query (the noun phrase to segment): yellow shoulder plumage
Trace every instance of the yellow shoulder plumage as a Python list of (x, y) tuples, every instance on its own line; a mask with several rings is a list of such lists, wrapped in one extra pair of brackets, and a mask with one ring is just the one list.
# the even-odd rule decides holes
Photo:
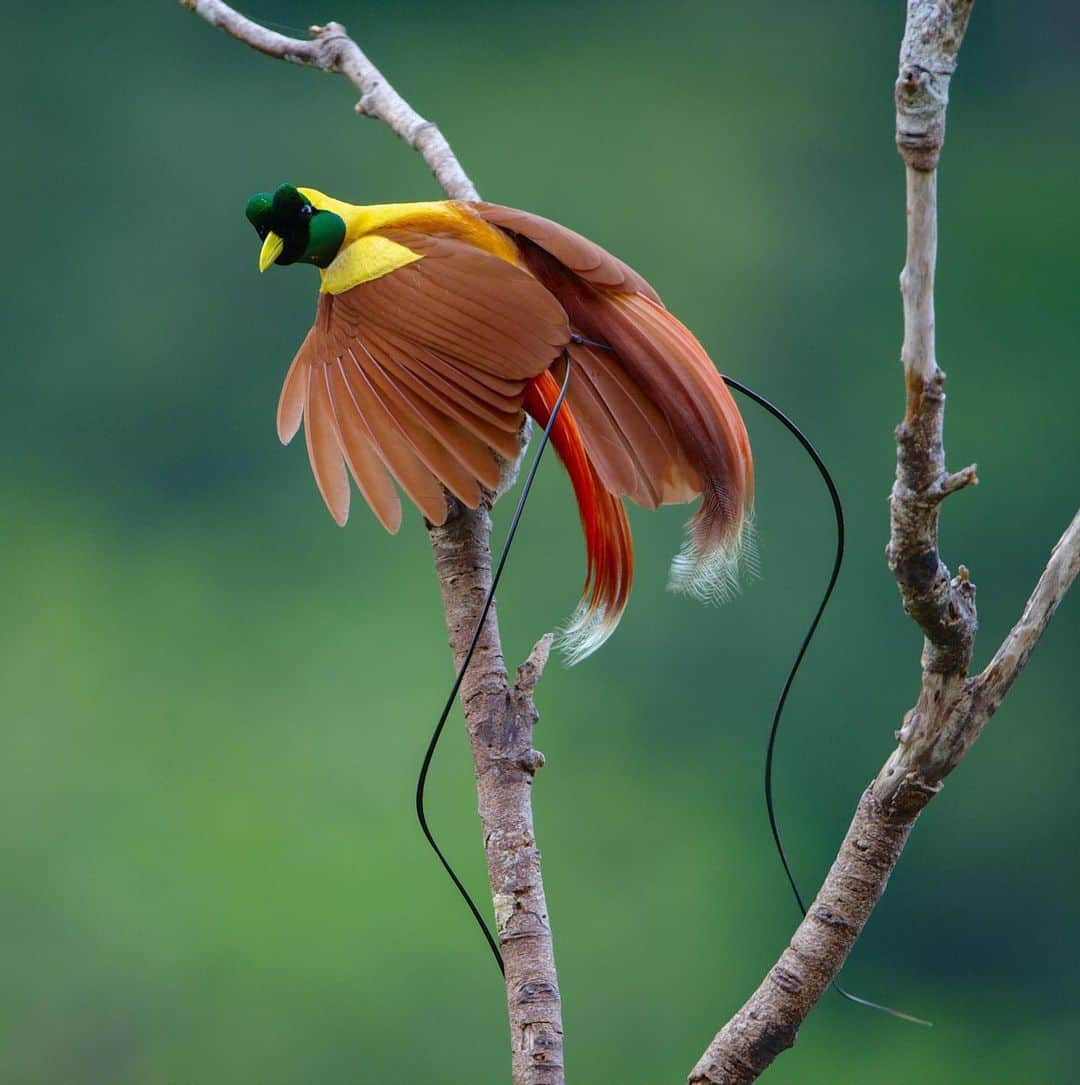
[(454, 202), (438, 201), (358, 206), (339, 201), (313, 189), (300, 187), (299, 192), (320, 210), (332, 211), (344, 221), (346, 228), (345, 240), (338, 255), (329, 266), (321, 270), (323, 293), (340, 294), (354, 287), (378, 278), (423, 258), (422, 254), (380, 235), (382, 229), (403, 228), (427, 234), (440, 234), (457, 238), (513, 264), (519, 264), (517, 248), (505, 234)]
[(341, 294), (359, 285), (371, 281), (421, 259), (422, 255), (394, 241), (376, 234), (370, 234), (343, 245), (339, 254), (327, 268), (321, 270), (321, 292), (332, 294)]

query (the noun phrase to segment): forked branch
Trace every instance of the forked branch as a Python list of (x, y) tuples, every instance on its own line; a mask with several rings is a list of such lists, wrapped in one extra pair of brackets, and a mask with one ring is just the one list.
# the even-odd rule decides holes
[(752, 996), (715, 1037), (689, 1076), (690, 1085), (734, 1085), (755, 1080), (795, 1039), (801, 1023), (834, 980), (885, 887), (916, 818), (973, 743), (1016, 678), (1080, 567), (1080, 513), (1059, 541), (1023, 615), (985, 671), (974, 680), (968, 676), (977, 627), (974, 585), (962, 564), (952, 577), (938, 550), (938, 517), (943, 499), (978, 481), (973, 465), (954, 473), (947, 471), (943, 439), (944, 379), (935, 355), (934, 279), (937, 242), (936, 169), (944, 138), (949, 83), (972, 8), (972, 0), (909, 0), (895, 93), (897, 146), (907, 166), (907, 258), (900, 279), (904, 316), (905, 417), (896, 429), (897, 471), (890, 499), (891, 521), (887, 556), (906, 611), (924, 634), (920, 696), (897, 733), (898, 745), (861, 799), (839, 853), (807, 915), (789, 945)]

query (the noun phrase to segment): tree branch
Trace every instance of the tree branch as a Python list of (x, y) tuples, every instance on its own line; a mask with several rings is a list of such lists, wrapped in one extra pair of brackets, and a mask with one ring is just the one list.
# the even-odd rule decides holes
[[(474, 762), (484, 845), (499, 940), (502, 949), (511, 1029), (513, 1082), (517, 1085), (563, 1085), (561, 1008), (549, 921), (532, 818), (531, 784), (544, 759), (532, 746), (532, 731), (538, 717), (531, 694), (542, 672), (551, 643), (550, 635), (542, 639), (519, 669), (516, 684), (509, 688), (493, 605), (460, 690)], [(466, 511), (429, 530), (456, 667), (461, 665), (491, 582), (490, 519), (486, 507)]]
[(381, 121), (423, 157), (443, 191), (452, 199), (477, 200), (478, 193), (436, 125), (420, 116), (395, 90), (351, 38), (341, 24), (335, 22), (309, 28), (314, 38), (309, 41), (290, 38), (267, 29), (248, 19), (220, 0), (180, 0), (181, 4), (227, 34), (267, 56), (345, 76), (361, 94), (356, 112)]
[[(514, 687), (508, 681), (493, 604), (460, 690), (474, 762), (485, 851), (499, 939), (503, 954), (510, 1025), (513, 1085), (563, 1085), (563, 1040), (560, 998), (531, 806), (531, 783), (544, 758), (532, 748), (532, 731), (538, 715), (531, 697), (550, 650), (550, 637), (542, 638), (520, 669)], [(345, 76), (362, 94), (356, 111), (382, 121), (422, 156), (445, 193), (452, 199), (477, 200), (479, 195), (436, 126), (413, 111), (337, 22), (311, 28), (312, 41), (295, 40), (261, 27), (218, 0), (181, 0), (182, 5), (238, 40), (271, 57)], [(460, 665), (479, 618), (491, 580), (489, 494), (480, 508), (471, 511), (450, 498), (452, 512), (444, 526), (428, 526), (456, 666)]]
[(1080, 510), (1054, 548), (1049, 562), (1026, 605), (1022, 615), (988, 665), (975, 681), (974, 694), (996, 707), (1008, 692), (1014, 681), (1026, 665), (1034, 648), (1064, 596), (1080, 570)]
[(977, 629), (974, 586), (964, 565), (953, 578), (938, 553), (939, 506), (947, 496), (977, 482), (974, 465), (952, 474), (946, 470), (943, 439), (944, 377), (935, 358), (933, 290), (937, 239), (936, 169), (944, 137), (949, 84), (974, 0), (909, 0), (895, 93), (897, 146), (906, 163), (908, 232), (906, 263), (900, 279), (904, 310), (905, 417), (896, 430), (897, 473), (890, 499), (890, 540), (886, 553), (906, 610), (924, 634), (920, 696), (897, 733), (898, 745), (861, 798), (841, 849), (810, 909), (787, 948), (754, 993), (718, 1033), (688, 1077), (691, 1085), (730, 1085), (754, 1081), (780, 1053), (794, 1044), (800, 1024), (836, 977), (887, 884), (915, 820), (981, 732), (1023, 667), (1080, 567), (1080, 512), (1062, 536), (1020, 619), (981, 676), (967, 678)]

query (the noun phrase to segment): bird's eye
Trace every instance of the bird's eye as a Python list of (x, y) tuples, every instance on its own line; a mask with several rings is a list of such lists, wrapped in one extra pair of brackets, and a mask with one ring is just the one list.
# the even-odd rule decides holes
[(313, 214), (315, 209), (312, 205), (309, 204), (301, 206), (299, 213), (303, 216), (309, 217)]

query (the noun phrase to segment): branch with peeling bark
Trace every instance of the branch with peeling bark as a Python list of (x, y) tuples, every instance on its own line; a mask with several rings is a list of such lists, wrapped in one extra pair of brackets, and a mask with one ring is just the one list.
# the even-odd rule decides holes
[(897, 146), (907, 166), (907, 257), (900, 281), (904, 312), (903, 363), (906, 393), (906, 415), (896, 430), (897, 472), (890, 499), (891, 524), (887, 557), (905, 609), (924, 633), (920, 695), (897, 733), (898, 744), (861, 799), (837, 858), (790, 944), (751, 997), (715, 1037), (689, 1076), (690, 1084), (732, 1085), (755, 1080), (796, 1038), (801, 1023), (834, 980), (887, 883), (917, 817), (980, 734), (1020, 671), (1080, 568), (1080, 512), (1058, 542), (1022, 616), (986, 670), (973, 679), (968, 676), (977, 628), (975, 589), (964, 566), (952, 577), (938, 550), (938, 518), (944, 498), (978, 482), (974, 465), (954, 473), (947, 471), (943, 438), (944, 378), (935, 358), (934, 278), (937, 241), (936, 169), (943, 143), (949, 84), (974, 0), (909, 0), (895, 93)]
[[(909, 0), (896, 89), (896, 142), (907, 169), (908, 244), (902, 282), (906, 413), (896, 432), (898, 470), (890, 499), (890, 538), (887, 555), (905, 609), (924, 634), (920, 697), (896, 734), (898, 744), (861, 798), (835, 862), (789, 945), (751, 997), (717, 1034), (689, 1076), (690, 1085), (732, 1085), (755, 1080), (796, 1038), (799, 1027), (835, 978), (883, 892), (919, 814), (971, 746), (1008, 692), (1080, 569), (1080, 512), (1060, 539), (1018, 622), (981, 675), (968, 676), (977, 627), (974, 586), (962, 564), (953, 577), (939, 555), (938, 520), (943, 499), (977, 482), (974, 465), (949, 473), (943, 443), (944, 377), (935, 357), (933, 293), (937, 238), (936, 169), (944, 138), (948, 89), (974, 0)], [(505, 961), (514, 1085), (563, 1085), (561, 1005), (530, 801), (532, 779), (544, 760), (531, 744), (537, 713), (531, 697), (547, 658), (551, 638), (543, 637), (509, 684), (493, 606), (460, 689), (475, 766), (481, 822), (498, 934)], [(266, 30), (217, 0), (180, 0), (208, 22), (266, 55), (345, 76), (362, 94), (356, 111), (383, 121), (422, 156), (450, 198), (477, 199), (476, 191), (437, 127), (411, 110), (338, 23), (312, 28), (312, 41), (300, 41)], [(461, 664), (491, 581), (489, 502), (475, 511), (457, 506), (445, 525), (429, 529), (455, 663)]]

